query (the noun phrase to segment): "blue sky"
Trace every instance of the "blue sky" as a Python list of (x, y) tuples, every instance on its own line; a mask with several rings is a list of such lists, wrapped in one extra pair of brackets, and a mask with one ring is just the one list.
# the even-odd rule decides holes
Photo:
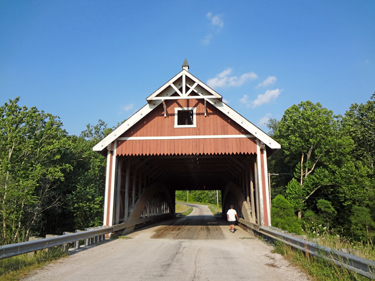
[(351, 1), (191, 1), (16, 1), (0, 0), (0, 104), (20, 96), (20, 105), (33, 106), (60, 117), (68, 134), (78, 134), (89, 124), (96, 124), (99, 118), (103, 120), (111, 127), (127, 118), (146, 103), (146, 98), (181, 70), (182, 61), (187, 58), (191, 73), (221, 94), (230, 106), (256, 125), (267, 132), (265, 124), (268, 118), (280, 119), (287, 108), (302, 101), (319, 102), (336, 114), (344, 114), (353, 103), (366, 103), (375, 90), (375, 0)]

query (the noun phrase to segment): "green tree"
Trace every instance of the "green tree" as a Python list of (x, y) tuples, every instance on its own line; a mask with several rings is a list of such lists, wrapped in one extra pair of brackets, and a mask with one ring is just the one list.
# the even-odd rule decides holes
[(288, 201), (285, 197), (281, 195), (277, 195), (272, 201), (271, 216), (272, 225), (281, 229), (286, 230), (292, 233), (302, 234), (301, 224), (295, 214), (293, 206)]
[(99, 120), (97, 125), (93, 126), (88, 123), (86, 130), (81, 133), (80, 137), (74, 137), (72, 140), (72, 152), (79, 161), (75, 161), (74, 167), (75, 173), (71, 176), (75, 177), (75, 188), (66, 198), (69, 211), (74, 215), (74, 227), (77, 229), (82, 229), (89, 227), (102, 225), (103, 215), (105, 179), (106, 163), (106, 158), (92, 150), (93, 146), (113, 130), (107, 127), (105, 121)]
[[(349, 110), (347, 111), (343, 120), (343, 127), (345, 131), (354, 141), (355, 147), (351, 152), (353, 160), (344, 164), (344, 168), (336, 176), (340, 185), (345, 188), (346, 192), (339, 195), (348, 215), (346, 216), (340, 216), (340, 218), (352, 216), (353, 210), (360, 211), (355, 208), (367, 208), (373, 216), (372, 219), (375, 220), (375, 170), (374, 166), (375, 156), (375, 92), (365, 104), (356, 104), (351, 105)], [(347, 222), (346, 228), (348, 235), (352, 230), (353, 220), (349, 221), (346, 218)], [(362, 235), (356, 235), (357, 238)]]
[(361, 241), (369, 242), (374, 240), (375, 236), (375, 223), (372, 218), (369, 209), (365, 207), (353, 206), (352, 213), (350, 219), (352, 223), (352, 227), (351, 228), (354, 239)]
[(267, 128), (271, 130), (268, 134), (269, 136), (274, 137), (275, 137), (276, 134), (278, 130), (280, 123), (280, 121), (276, 119), (272, 118), (270, 118), (267, 123)]
[(332, 111), (322, 107), (320, 103), (314, 104), (308, 101), (292, 106), (286, 110), (282, 119), (279, 125), (278, 130), (275, 136), (282, 146), (285, 166), (294, 171), (294, 180), (289, 183), (286, 191), (287, 197), (294, 206), (300, 219), (302, 210), (306, 208), (307, 201), (318, 191), (328, 194), (330, 193), (335, 183), (332, 177), (346, 160), (348, 154), (352, 149), (354, 144), (350, 137), (343, 135), (341, 129), (341, 121), (340, 117), (334, 117)]
[(366, 165), (372, 169), (374, 169), (375, 156), (375, 92), (370, 99), (364, 104), (354, 104), (350, 106), (350, 109), (346, 112), (344, 120), (344, 124), (346, 131), (354, 141), (356, 144), (356, 148), (353, 152), (354, 157), (358, 160), (363, 161), (365, 165)]
[(332, 205), (331, 202), (324, 199), (319, 199), (317, 203), (317, 208), (320, 212), (321, 213), (321, 217), (323, 217), (325, 223), (329, 226), (335, 218), (336, 214), (337, 216), (337, 212), (335, 209)]
[(1, 161), (0, 172), (0, 194), (1, 198), (0, 209), (2, 243), (16, 242), (22, 240), (19, 235), (24, 232), (24, 239), (28, 237), (32, 227), (42, 213), (59, 203), (60, 194), (56, 190), (60, 182), (64, 180), (63, 173), (72, 167), (60, 161), (61, 155), (65, 145), (66, 132), (62, 128), (62, 124), (58, 117), (38, 110), (34, 107), (29, 109), (18, 105), (19, 97), (0, 107), (0, 157)]

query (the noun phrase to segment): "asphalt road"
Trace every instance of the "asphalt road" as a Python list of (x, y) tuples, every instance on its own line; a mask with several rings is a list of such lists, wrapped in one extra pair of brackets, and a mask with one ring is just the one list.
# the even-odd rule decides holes
[(59, 260), (35, 272), (25, 280), (130, 280), (134, 281), (141, 280), (210, 280), (214, 281), (247, 280), (310, 280), (307, 276), (298, 269), (294, 267), (279, 254), (272, 253), (272, 247), (238, 227), (235, 233), (230, 232), (227, 222), (214, 217), (207, 206), (194, 205), (193, 211), (189, 216), (165, 222), (158, 225), (139, 230), (129, 235), (133, 239), (120, 239), (109, 241), (103, 244), (86, 249)]

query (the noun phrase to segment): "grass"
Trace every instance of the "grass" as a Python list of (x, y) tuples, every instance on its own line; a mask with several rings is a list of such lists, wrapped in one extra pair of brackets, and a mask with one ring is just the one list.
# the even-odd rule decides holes
[(55, 247), (57, 248), (52, 248), (48, 251), (38, 251), (35, 255), (31, 255), (25, 254), (12, 257), (0, 260), (0, 281), (7, 280), (18, 280), (27, 276), (30, 272), (34, 270), (42, 267), (51, 261), (56, 260), (67, 255), (67, 253), (63, 252), (62, 247)]
[(214, 204), (207, 203), (207, 204), (209, 208), (215, 217), (216, 216), (221, 216), (222, 211), (221, 207), (217, 207), (217, 206), (218, 205)]
[(318, 237), (319, 241), (316, 241), (317, 244), (328, 247), (338, 250), (345, 249), (349, 249), (350, 253), (365, 259), (369, 259), (370, 260), (375, 261), (375, 251), (374, 246), (371, 242), (369, 243), (353, 241), (345, 237), (342, 237), (338, 235), (334, 235), (327, 232), (325, 232)]
[(313, 280), (320, 281), (331, 281), (341, 280), (345, 281), (358, 280), (369, 280), (369, 279), (358, 274), (348, 270), (333, 263), (304, 253), (302, 251), (293, 249), (289, 246), (282, 243), (277, 243), (274, 251), (278, 253), (283, 255), (286, 259), (290, 261), (295, 265), (302, 269), (308, 274), (313, 277)]
[(190, 214), (193, 210), (193, 209), (191, 206), (188, 210), (180, 214), (182, 216), (186, 216)]
[(178, 214), (180, 216), (186, 216), (190, 214), (192, 212), (193, 208), (182, 204), (178, 204), (178, 202), (175, 206), (175, 210), (176, 214)]
[[(314, 280), (369, 280), (369, 279), (358, 274), (336, 265), (334, 263), (309, 255), (294, 249), (284, 244), (280, 243), (276, 246), (275, 251), (282, 254), (293, 263), (304, 269), (309, 274), (314, 277)], [(375, 251), (373, 243), (357, 242), (349, 238), (325, 231), (322, 233), (308, 233), (309, 240), (317, 244), (337, 250), (347, 249), (349, 253), (365, 259), (375, 261)]]
[(112, 235), (111, 236), (112, 241), (113, 240), (118, 239), (132, 239), (132, 237), (119, 235), (114, 234)]
[(177, 213), (181, 213), (186, 212), (189, 208), (188, 206), (181, 204), (176, 204), (175, 207), (175, 212)]

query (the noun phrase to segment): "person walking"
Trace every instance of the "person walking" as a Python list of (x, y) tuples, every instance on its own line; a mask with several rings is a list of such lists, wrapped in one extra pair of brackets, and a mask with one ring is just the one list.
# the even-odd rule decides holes
[(230, 227), (230, 230), (233, 234), (234, 232), (234, 225), (237, 218), (238, 221), (238, 216), (236, 210), (234, 210), (234, 206), (232, 205), (230, 205), (230, 209), (227, 212), (227, 219), (229, 223)]

